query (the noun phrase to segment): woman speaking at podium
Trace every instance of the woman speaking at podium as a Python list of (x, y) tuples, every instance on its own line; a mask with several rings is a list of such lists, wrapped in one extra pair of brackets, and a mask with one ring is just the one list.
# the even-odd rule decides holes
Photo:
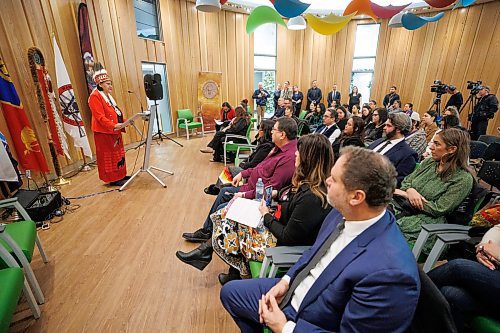
[(125, 132), (124, 127), (126, 127), (123, 113), (118, 107), (115, 101), (111, 95), (113, 89), (111, 79), (104, 69), (94, 73), (94, 80), (98, 86), (92, 92), (89, 97), (88, 103), (92, 114), (92, 127), (96, 149), (96, 156), (99, 178), (106, 183), (112, 186), (122, 186), (130, 177), (126, 175), (125, 151), (121, 132)]

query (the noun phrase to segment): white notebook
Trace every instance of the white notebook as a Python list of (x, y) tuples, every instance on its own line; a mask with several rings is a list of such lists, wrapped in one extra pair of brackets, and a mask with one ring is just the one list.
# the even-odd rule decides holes
[(258, 209), (261, 202), (257, 201), (243, 198), (237, 198), (232, 204), (228, 210), (226, 214), (226, 218), (244, 225), (255, 228), (258, 226), (262, 216)]

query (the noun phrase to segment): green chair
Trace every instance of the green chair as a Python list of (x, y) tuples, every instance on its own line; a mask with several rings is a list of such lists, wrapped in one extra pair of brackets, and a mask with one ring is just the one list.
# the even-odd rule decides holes
[[(202, 132), (202, 136), (204, 136), (204, 127), (203, 120), (202, 116), (194, 117), (192, 111), (189, 109), (178, 109), (177, 112), (177, 137), (179, 137), (179, 129), (185, 129), (188, 141), (189, 139), (189, 132), (194, 129), (201, 128)], [(199, 119), (199, 122), (195, 122), (194, 119)]]
[(305, 119), (306, 114), (307, 116), (307, 112), (306, 110), (302, 110), (300, 113), (298, 118), (302, 120)]
[[(224, 165), (228, 164), (227, 163), (227, 152), (248, 151), (252, 150), (251, 149), (250, 147), (239, 147), (242, 146), (251, 146), (251, 141), (250, 137), (252, 128), (252, 123), (250, 122), (247, 129), (246, 136), (237, 135), (231, 134), (227, 134), (224, 141), (223, 145), (224, 159)], [(237, 139), (245, 140), (247, 142), (245, 143), (234, 143), (230, 140)]]
[(22, 270), (17, 267), (13, 267), (0, 270), (0, 333), (4, 333), (8, 331), (12, 318), (17, 306), (23, 287), (24, 278)]
[(0, 246), (0, 258), (7, 264), (6, 268), (0, 270), (0, 333), (7, 332), (13, 314), (17, 306), (20, 295), (20, 290), (22, 290), (26, 298), (35, 320), (39, 318), (41, 313), (40, 309), (30, 287), (25, 275), (23, 275), (23, 271), (14, 257), (2, 246)]
[[(30, 218), (28, 214), (17, 200), (17, 197), (0, 201), (0, 207), (12, 207), (16, 209), (25, 221), (16, 222), (6, 225), (0, 224), (0, 248), (5, 249), (11, 256), (15, 258), (24, 271), (28, 282), (33, 290), (37, 301), (40, 305), (44, 303), (44, 295), (30, 265), (33, 255), (35, 243), (38, 248), (44, 263), (49, 262), (37, 234), (36, 225)], [(9, 267), (9, 263), (0, 258), (0, 268)]]
[(500, 322), (499, 322), (494, 319), (487, 317), (482, 316), (478, 316), (478, 317), (473, 318), (471, 325), (474, 332), (479, 333), (500, 333)]

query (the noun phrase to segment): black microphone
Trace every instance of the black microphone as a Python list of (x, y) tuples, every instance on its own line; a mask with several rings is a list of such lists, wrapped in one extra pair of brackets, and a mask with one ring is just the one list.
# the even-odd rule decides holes
[(126, 91), (130, 94), (134, 94), (134, 95), (139, 102), (141, 107), (141, 111), (142, 113), (144, 112), (142, 103), (140, 99), (136, 93), (130, 90)]

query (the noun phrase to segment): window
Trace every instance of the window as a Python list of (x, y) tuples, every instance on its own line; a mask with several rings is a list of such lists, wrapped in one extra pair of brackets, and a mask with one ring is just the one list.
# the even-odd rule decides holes
[(379, 34), (380, 24), (365, 24), (357, 26), (352, 72), (351, 81), (351, 92), (353, 86), (357, 86), (359, 92), (362, 96), (362, 101), (366, 103), (371, 99), (370, 95), (375, 65), (375, 61)]
[[(276, 74), (277, 32), (276, 24), (265, 24), (258, 27), (254, 32), (254, 89), (258, 89), (258, 83), (263, 82), (264, 87), (271, 95), (267, 102), (266, 113), (274, 114), (274, 108), (272, 95), (275, 89)], [(254, 109), (257, 107), (254, 103)]]
[(136, 26), (137, 34), (139, 37), (157, 40), (160, 40), (159, 25), (158, 13), (157, 0), (134, 0), (134, 9), (136, 20)]

